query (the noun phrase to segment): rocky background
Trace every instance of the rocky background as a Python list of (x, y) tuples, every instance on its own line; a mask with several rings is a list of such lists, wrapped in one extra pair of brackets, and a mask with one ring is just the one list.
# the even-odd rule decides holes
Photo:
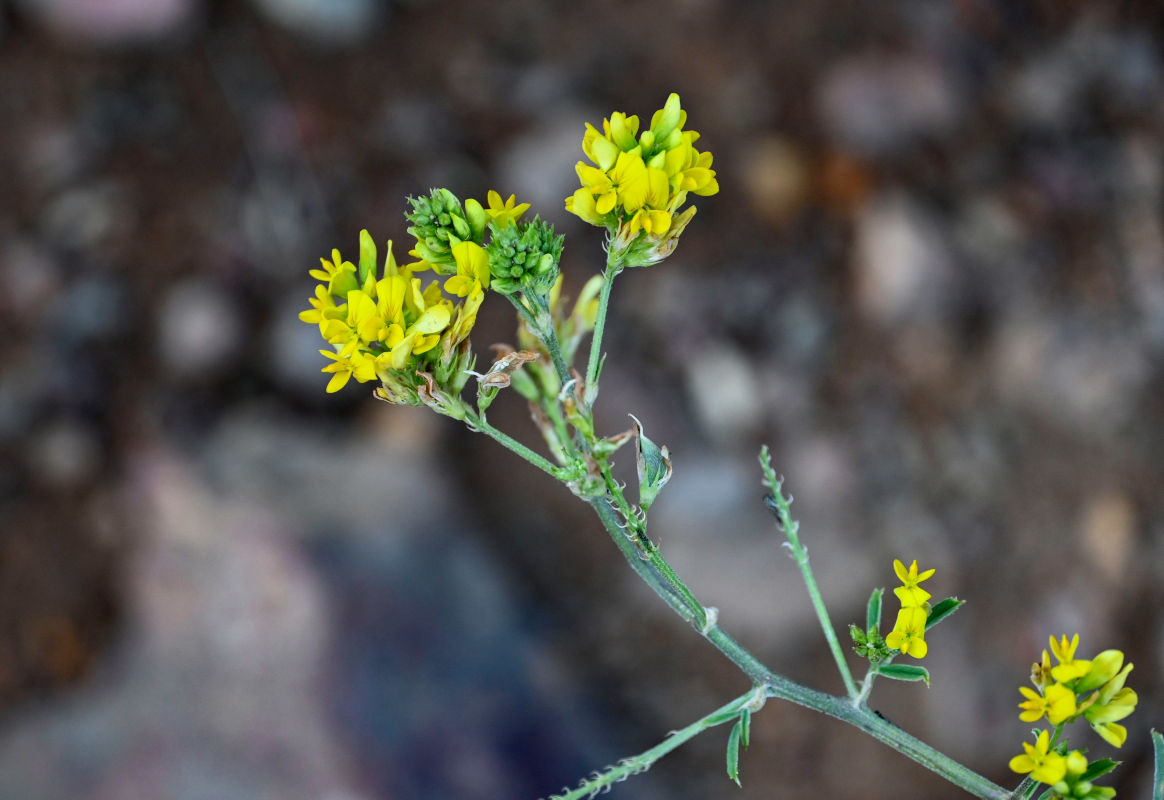
[[(647, 116), (676, 90), (717, 161), (720, 182), (667, 264), (620, 277), (612, 309), (600, 420), (613, 433), (632, 411), (674, 454), (677, 475), (654, 508), (652, 533), (703, 601), (719, 607), (723, 624), (778, 670), (826, 690), (840, 689), (800, 582), (761, 503), (755, 451), (770, 442), (837, 625), (860, 619), (870, 587), (891, 584), (894, 556), (939, 568), (932, 589), (971, 601), (931, 636), (932, 687), (878, 685), (873, 704), (893, 720), (1000, 783), (1029, 726), (1017, 721), (1018, 688), (1050, 633), (1081, 633), (1084, 650), (1125, 649), (1140, 698), (1116, 783), (1123, 798), (1149, 797), (1149, 726), (1164, 726), (1164, 197), (1164, 9), (1156, 2), (714, 2), (525, 2), (321, 0), (11, 0), (0, 14), (0, 520), (0, 796), (27, 800), (536, 798), (658, 740), (748, 688), (737, 672), (638, 583), (596, 523), (567, 492), (489, 443), (422, 409), (386, 408), (359, 386), (326, 396), (315, 331), (295, 319), (312, 288), (306, 270), (333, 245), (354, 253), (359, 229), (402, 240), (404, 197), (444, 184), (463, 197), (515, 192), (568, 235), (563, 268), (574, 291), (600, 265), (601, 234), (563, 213), (584, 124), (616, 109)], [(722, 774), (726, 730), (706, 734), (615, 794), (633, 798), (956, 798), (964, 795), (846, 726), (775, 701), (756, 718), (739, 791)], [(479, 347), (514, 338), (511, 311), (492, 302), (474, 335)], [(503, 397), (494, 417), (527, 441), (537, 441), (520, 402)], [(1094, 754), (1111, 749), (1080, 730)]]

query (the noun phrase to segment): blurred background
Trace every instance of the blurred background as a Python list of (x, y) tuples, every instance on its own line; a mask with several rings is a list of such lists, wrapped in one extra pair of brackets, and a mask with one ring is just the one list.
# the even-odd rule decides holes
[[(295, 319), (313, 288), (305, 272), (334, 245), (354, 255), (359, 229), (403, 241), (405, 197), (445, 185), (463, 198), (514, 192), (566, 234), (567, 293), (600, 268), (601, 233), (564, 214), (585, 123), (619, 109), (646, 117), (676, 90), (716, 161), (722, 193), (706, 199), (671, 260), (621, 277), (613, 300), (599, 421), (614, 433), (633, 411), (674, 456), (676, 474), (652, 513), (652, 536), (722, 623), (775, 669), (827, 691), (841, 690), (803, 590), (762, 504), (755, 451), (770, 442), (837, 625), (860, 620), (870, 587), (891, 585), (894, 556), (939, 569), (930, 590), (971, 601), (930, 637), (933, 686), (879, 684), (872, 704), (897, 723), (999, 783), (1017, 782), (1005, 765), (1030, 727), (1017, 719), (1018, 690), (1050, 634), (1081, 633), (1083, 651), (1124, 648), (1140, 700), (1115, 780), (1122, 797), (1149, 797), (1149, 727), (1164, 725), (1160, 670), (1164, 657), (1164, 8), (1159, 3), (983, 0), (794, 3), (289, 0), (9, 0), (0, 10), (0, 518), (0, 797), (24, 800), (536, 798), (647, 746), (748, 689), (740, 674), (639, 584), (586, 508), (535, 470), (431, 411), (376, 404), (365, 385), (327, 396), (316, 330)], [(614, 794), (634, 798), (957, 798), (965, 795), (847, 726), (774, 701), (756, 718), (739, 791), (722, 774), (726, 729), (702, 736)], [(473, 335), (478, 349), (514, 338), (512, 312), (494, 297)], [(532, 445), (534, 430), (516, 396), (499, 399), (493, 419)], [(1083, 729), (1072, 740), (1115, 755)]]

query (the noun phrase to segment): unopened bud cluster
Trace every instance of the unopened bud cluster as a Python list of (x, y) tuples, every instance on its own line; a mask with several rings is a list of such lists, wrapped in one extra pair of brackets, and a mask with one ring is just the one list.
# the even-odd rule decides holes
[(490, 272), (492, 276), (491, 287), (499, 293), (508, 295), (518, 292), (542, 296), (550, 294), (559, 274), (559, 264), (563, 250), (564, 236), (555, 235), (554, 227), (536, 217), (532, 222), (506, 225), (490, 224), (491, 240), (487, 248)]

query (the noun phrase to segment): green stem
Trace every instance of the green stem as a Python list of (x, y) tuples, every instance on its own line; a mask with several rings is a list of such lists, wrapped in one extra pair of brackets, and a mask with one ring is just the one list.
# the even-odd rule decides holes
[(632, 568), (678, 615), (694, 627), (754, 682), (764, 686), (769, 696), (790, 701), (849, 723), (892, 747), (913, 760), (978, 797), (990, 800), (1004, 800), (1009, 797), (1009, 792), (962, 765), (864, 707), (858, 707), (848, 697), (835, 696), (806, 687), (772, 671), (719, 626), (715, 624), (701, 628), (696, 616), (688, 606), (682, 593), (665, 579), (653, 563), (642, 560), (637, 544), (627, 537), (616, 514), (604, 497), (590, 500), (604, 525)]
[(558, 480), (562, 480), (564, 473), (547, 459), (493, 426), (488, 422), (485, 415), (474, 413), (466, 407), (465, 412), (465, 417), (472, 427), (489, 436), (511, 451)]
[(586, 376), (585, 399), (588, 408), (592, 408), (598, 394), (598, 378), (602, 360), (602, 343), (609, 302), (614, 279), (622, 270), (621, 262), (608, 251), (607, 261), (592, 338)]
[(791, 518), (789, 502), (783, 495), (780, 482), (772, 468), (767, 446), (761, 450), (760, 460), (766, 483), (772, 493), (768, 499), (770, 507), (776, 515), (787, 538), (792, 555), (800, 570), (819, 622), (843, 681), (847, 693), (854, 703), (860, 704), (862, 697), (855, 684), (810, 565), (807, 551), (800, 542), (798, 534), (798, 522)]
[(563, 357), (558, 339), (548, 307), (543, 306), (541, 315), (536, 315), (529, 309), (514, 295), (508, 295), (508, 299), (526, 322), (530, 330), (545, 346), (560, 381), (564, 385), (571, 380), (569, 368)]
[(763, 704), (766, 694), (763, 687), (757, 687), (682, 729), (674, 731), (661, 743), (638, 755), (623, 759), (616, 765), (584, 781), (576, 788), (561, 794), (551, 796), (548, 800), (578, 800), (595, 796), (628, 777), (645, 772), (659, 759), (701, 733), (709, 729), (737, 719), (745, 706), (755, 710)]
[(1155, 730), (1151, 730), (1151, 737), (1153, 744), (1155, 765), (1153, 787), (1152, 800), (1164, 800), (1164, 735)]
[[(851, 724), (977, 797), (987, 800), (1006, 800), (1011, 796), (1008, 791), (965, 767), (866, 708), (854, 703), (852, 697), (835, 696), (806, 687), (772, 671), (725, 631), (694, 609), (703, 607), (660, 554), (645, 560), (643, 546), (632, 531), (629, 537), (614, 506), (619, 501), (610, 494), (588, 499), (612, 539), (634, 571), (683, 619), (687, 621), (768, 695), (793, 702)], [(466, 420), (514, 452), (555, 477), (562, 479), (558, 469), (545, 459), (491, 426), (484, 418), (466, 409)]]

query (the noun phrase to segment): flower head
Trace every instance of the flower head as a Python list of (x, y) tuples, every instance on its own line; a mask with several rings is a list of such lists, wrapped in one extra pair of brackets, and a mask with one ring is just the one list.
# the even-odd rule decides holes
[(1015, 772), (1021, 774), (1029, 773), (1035, 781), (1048, 784), (1055, 784), (1067, 774), (1067, 761), (1061, 754), (1050, 750), (1049, 731), (1041, 731), (1034, 745), (1023, 742), (1024, 753), (1011, 759), (1008, 766)]
[(451, 390), (464, 385), (463, 369), (472, 362), (466, 339), (483, 296), (481, 284), (488, 285), (488, 263), (482, 248), (473, 242), (455, 243), (449, 254), (458, 272), (446, 281), (446, 290), (463, 301), (456, 303), (445, 297), (437, 280), (426, 285), (413, 273), (415, 265), (398, 266), (393, 256), (391, 240), (381, 274), (377, 276), (375, 244), (365, 230), (361, 235), (360, 268), (342, 259), (337, 249), (329, 261), (323, 260), (323, 269), (310, 271), (320, 282), (308, 309), (299, 314), (301, 320), (318, 326), (323, 337), (334, 349), (320, 351), (330, 361), (322, 370), (332, 375), (326, 388), (329, 393), (340, 391), (353, 377), (360, 383), (379, 380), (392, 402), (418, 403), (417, 389), (420, 370), (433, 370)]
[(602, 131), (587, 123), (582, 149), (591, 164), (579, 161), (575, 167), (582, 187), (566, 200), (566, 209), (592, 225), (606, 227), (612, 238), (611, 246), (625, 266), (645, 266), (663, 259), (674, 250), (679, 235), (694, 212), (694, 208), (681, 211), (689, 193), (705, 196), (719, 192), (710, 153), (697, 150), (693, 144), (700, 138), (698, 132), (682, 130), (687, 118), (674, 92), (653, 116), (649, 129), (640, 132), (639, 118), (616, 112), (603, 121)]

